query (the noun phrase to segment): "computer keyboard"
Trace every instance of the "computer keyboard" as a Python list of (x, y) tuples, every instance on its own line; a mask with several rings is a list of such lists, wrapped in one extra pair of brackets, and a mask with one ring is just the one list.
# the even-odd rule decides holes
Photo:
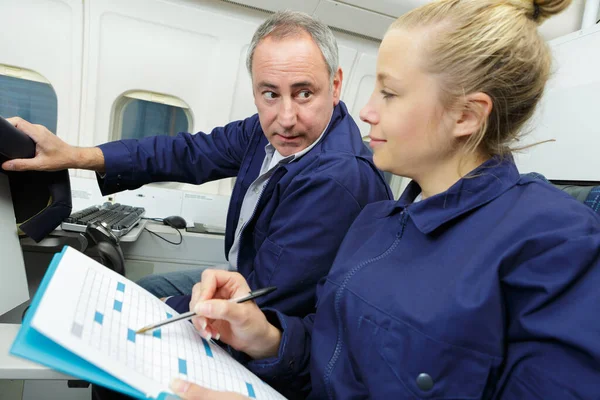
[(145, 213), (145, 209), (141, 207), (134, 207), (117, 203), (113, 204), (109, 203), (105, 203), (100, 206), (92, 206), (73, 213), (61, 224), (61, 228), (66, 231), (85, 232), (88, 223), (97, 221), (106, 223), (117, 236), (122, 236), (129, 232), (141, 219)]

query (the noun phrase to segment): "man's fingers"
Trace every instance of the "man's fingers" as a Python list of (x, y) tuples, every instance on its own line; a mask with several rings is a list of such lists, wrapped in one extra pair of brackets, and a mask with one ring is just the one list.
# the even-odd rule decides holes
[(26, 134), (30, 137), (37, 143), (38, 132), (38, 128), (27, 121), (19, 117), (13, 117), (6, 120), (18, 129)]
[(34, 158), (30, 159), (15, 159), (7, 161), (2, 164), (2, 169), (8, 171), (22, 171), (39, 168), (39, 161)]
[(16, 127), (17, 127), (20, 125), (24, 125), (28, 124), (28, 122), (19, 117), (12, 117), (6, 119), (9, 123)]

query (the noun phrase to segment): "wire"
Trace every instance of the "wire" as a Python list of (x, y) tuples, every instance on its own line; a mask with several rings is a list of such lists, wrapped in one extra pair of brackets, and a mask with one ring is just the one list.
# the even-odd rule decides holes
[[(179, 229), (176, 228), (169, 224), (167, 225), (171, 226), (179, 235), (179, 242), (174, 242), (167, 239), (158, 234), (157, 233), (150, 230), (145, 227), (144, 228), (145, 230), (153, 235), (154, 235), (167, 242), (174, 245), (179, 245), (182, 243), (183, 239), (182, 235)], [(153, 219), (151, 218), (146, 218), (149, 219)]]
[(146, 220), (150, 220), (158, 222), (162, 222), (165, 220), (162, 218), (153, 218), (143, 217), (142, 219)]
[(21, 321), (25, 321), (24, 320), (26, 316), (26, 314), (30, 307), (30, 305), (28, 305), (25, 309), (22, 314)]

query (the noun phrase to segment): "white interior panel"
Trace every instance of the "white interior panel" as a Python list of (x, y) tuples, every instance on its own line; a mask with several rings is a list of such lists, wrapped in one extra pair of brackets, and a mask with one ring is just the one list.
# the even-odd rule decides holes
[[(162, 93), (178, 97), (188, 104), (194, 119), (193, 132), (201, 131), (208, 132), (213, 128), (230, 122), (232, 114), (232, 99), (240, 99), (236, 106), (247, 110), (253, 103), (252, 96), (238, 95), (237, 87), (247, 87), (241, 78), (239, 83), (235, 78), (244, 67), (242, 54), (258, 25), (263, 21), (268, 14), (221, 2), (169, 2), (153, 0), (132, 0), (125, 2), (114, 0), (90, 0), (87, 4), (89, 46), (88, 63), (84, 69), (85, 85), (85, 106), (83, 113), (85, 135), (80, 136), (80, 146), (93, 146), (110, 140), (110, 122), (115, 100), (127, 91), (138, 90)], [(226, 181), (206, 184), (201, 187), (168, 184), (168, 188), (183, 188), (211, 193), (230, 192), (232, 183)], [(88, 173), (81, 176), (92, 176)], [(254, 111), (243, 116), (251, 115)]]
[[(337, 40), (340, 51), (340, 63), (344, 72), (344, 81), (342, 93), (342, 98), (359, 127), (363, 136), (368, 135), (369, 129), (369, 125), (360, 121), (359, 114), (362, 107), (366, 104), (374, 86), (374, 79), (376, 67), (376, 58), (379, 45), (379, 41), (360, 38), (346, 33), (334, 32)], [(365, 79), (365, 77), (371, 77), (372, 79)]]
[(275, 11), (290, 10), (301, 11), (312, 15), (320, 0), (225, 0), (231, 2), (275, 12)]
[(347, 87), (350, 79), (352, 75), (358, 55), (357, 49), (352, 47), (343, 45), (338, 42), (339, 56), (339, 63), (342, 70), (343, 79), (342, 80), (342, 93), (341, 95), (342, 99), (345, 99), (344, 95), (346, 94)]
[(394, 20), (394, 18), (332, 0), (322, 0), (313, 14), (330, 26), (374, 38), (382, 39), (389, 26)]
[(0, 15), (2, 15), (2, 33), (0, 37), (0, 63), (32, 70), (44, 76), (51, 84), (57, 95), (58, 107), (57, 135), (71, 143), (77, 143), (81, 77), (82, 49), (82, 2), (74, 0), (21, 0), (17, 2), (11, 1), (0, 1)]
[[(244, 119), (258, 112), (254, 103), (252, 84), (251, 78), (246, 66), (246, 60), (249, 44), (248, 44), (241, 48), (238, 64), (238, 68), (236, 77), (234, 90), (232, 98), (232, 102), (230, 118), (231, 121)], [(248, 38), (248, 43), (250, 42), (250, 38)]]
[(87, 94), (87, 112), (95, 117), (85, 119), (94, 135), (83, 135), (82, 141), (93, 141), (85, 144), (97, 144), (108, 140), (110, 115), (115, 100), (125, 92), (131, 90), (144, 90), (168, 94), (180, 98), (189, 105), (194, 117), (194, 130), (208, 131), (215, 126), (229, 122), (230, 112), (235, 80), (230, 78), (236, 76), (240, 60), (239, 56), (261, 19), (252, 18), (256, 13), (239, 9), (237, 14), (227, 13), (226, 9), (197, 5), (174, 5), (160, 1), (132, 0), (125, 2), (110, 0), (93, 0), (89, 8), (90, 22), (90, 64), (86, 70)]
[(351, 114), (355, 120), (361, 132), (362, 136), (367, 136), (370, 131), (370, 126), (366, 123), (360, 120), (360, 111), (367, 103), (372, 93), (375, 86), (376, 76), (376, 54), (363, 53), (360, 57), (353, 72), (352, 78), (348, 85), (347, 98), (347, 105)]
[[(539, 30), (542, 36), (547, 40), (551, 40), (576, 31), (580, 29), (586, 0), (573, 0), (571, 5), (561, 13), (548, 19), (540, 26)], [(599, 0), (591, 0), (595, 2)]]
[(556, 142), (538, 145), (528, 150), (517, 158), (521, 172), (535, 171), (544, 174), (548, 179), (564, 180), (581, 180), (600, 181), (600, 160), (597, 153), (600, 148), (600, 138), (598, 126), (598, 94), (600, 90), (600, 52), (594, 50), (600, 49), (600, 26), (596, 26), (585, 31), (579, 31), (551, 43), (555, 62), (554, 67), (555, 71), (531, 125), (535, 129), (525, 140), (527, 144), (554, 138)]
[(336, 0), (337, 2), (346, 3), (358, 7), (366, 9), (393, 17), (397, 17), (413, 9), (430, 2), (429, 0), (401, 0), (403, 1), (393, 0)]
[(0, 173), (0, 242), (2, 247), (0, 267), (0, 316), (29, 299), (29, 295), (24, 262), (18, 239), (16, 223), (8, 180), (5, 174)]
[[(540, 32), (547, 41), (573, 32), (581, 28), (581, 23), (585, 2), (587, 0), (573, 0), (572, 4), (564, 12), (545, 21), (540, 28)], [(337, 2), (353, 6), (358, 9), (362, 9), (366, 12), (375, 12), (396, 18), (409, 11), (430, 2), (430, 0), (334, 0)]]

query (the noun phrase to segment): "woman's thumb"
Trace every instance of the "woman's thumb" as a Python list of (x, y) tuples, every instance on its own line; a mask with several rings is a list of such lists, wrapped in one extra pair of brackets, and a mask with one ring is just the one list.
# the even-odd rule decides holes
[(222, 398), (222, 393), (209, 389), (193, 384), (189, 382), (178, 379), (174, 379), (171, 383), (170, 387), (180, 398), (190, 400), (210, 400)]

